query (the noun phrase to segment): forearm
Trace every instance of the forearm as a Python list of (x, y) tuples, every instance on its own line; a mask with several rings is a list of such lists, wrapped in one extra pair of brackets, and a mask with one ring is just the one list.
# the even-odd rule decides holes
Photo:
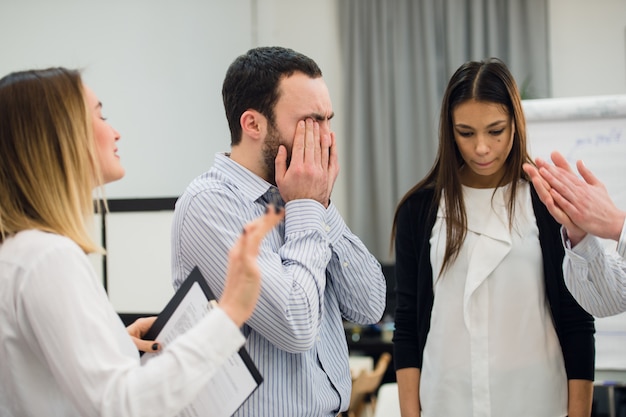
[(588, 380), (573, 379), (568, 381), (568, 417), (589, 417), (591, 414), (593, 395), (593, 382)]
[(401, 414), (402, 417), (420, 417), (421, 413), (419, 394), (420, 375), (421, 377), (420, 369), (416, 368), (404, 368), (396, 371), (396, 375), (398, 386), (398, 390)]

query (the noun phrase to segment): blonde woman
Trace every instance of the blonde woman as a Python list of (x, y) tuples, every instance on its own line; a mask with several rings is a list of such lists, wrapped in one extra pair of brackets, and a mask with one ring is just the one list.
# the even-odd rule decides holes
[[(239, 329), (252, 312), (260, 291), (260, 275), (256, 263), (257, 248), (265, 235), (283, 216), (273, 211), (246, 226), (243, 234), (231, 251), (226, 289), (220, 301), (220, 308), (214, 309), (195, 327), (165, 348), (161, 354), (142, 367), (135, 344), (111, 305), (85, 254), (101, 250), (90, 238), (87, 225), (93, 213), (92, 191), (107, 182), (121, 178), (124, 174), (115, 146), (120, 136), (102, 117), (102, 106), (94, 93), (84, 85), (78, 72), (60, 68), (13, 73), (0, 80), (0, 289), (0, 416), (173, 416), (192, 400), (223, 362), (243, 345), (245, 339)], [(138, 325), (127, 330), (140, 337), (147, 326)]]

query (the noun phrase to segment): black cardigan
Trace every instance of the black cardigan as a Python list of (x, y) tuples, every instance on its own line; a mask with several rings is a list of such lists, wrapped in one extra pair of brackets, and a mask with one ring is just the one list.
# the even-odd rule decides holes
[[(394, 345), (394, 361), (396, 370), (404, 368), (421, 368), (423, 352), (430, 324), (430, 319), (433, 302), (433, 275), (430, 260), (430, 245), (429, 241), (435, 221), (439, 202), (434, 202), (434, 189), (422, 189), (413, 194), (399, 207), (398, 212), (395, 244), (396, 252), (395, 276), (396, 280), (396, 299)], [(542, 254), (546, 293), (556, 331), (562, 350), (568, 379), (578, 379), (593, 380), (595, 363), (594, 319), (574, 299), (566, 287), (563, 279), (562, 262), (565, 254), (561, 241), (560, 226), (553, 218), (540, 200), (534, 189), (531, 185), (531, 198), (539, 232), (539, 238)]]

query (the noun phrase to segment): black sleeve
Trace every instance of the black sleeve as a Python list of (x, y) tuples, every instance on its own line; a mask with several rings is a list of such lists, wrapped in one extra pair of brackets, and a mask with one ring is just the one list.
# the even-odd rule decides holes
[(398, 211), (395, 245), (396, 261), (395, 269), (396, 279), (396, 299), (394, 345), (394, 362), (396, 370), (404, 368), (421, 368), (422, 364), (423, 351), (430, 324), (430, 317), (433, 301), (432, 276), (432, 269), (430, 265), (430, 255), (429, 240), (436, 213), (430, 211), (430, 197), (432, 193), (421, 193), (405, 201)]
[(549, 213), (547, 209), (539, 199), (533, 187), (531, 194), (533, 199), (533, 204), (539, 230), (539, 235), (543, 256), (546, 291), (556, 330), (562, 349), (566, 371), (568, 379), (576, 379), (593, 380), (595, 372), (595, 334), (594, 318), (580, 306), (568, 290), (564, 281), (562, 266), (564, 255), (564, 251), (561, 241), (560, 226)]
[(559, 281), (560, 303), (560, 330), (558, 332), (562, 347), (566, 371), (568, 379), (577, 379), (594, 380), (595, 368), (595, 340), (594, 336), (595, 330), (594, 321), (593, 317), (582, 308), (576, 301), (566, 287), (562, 277)]

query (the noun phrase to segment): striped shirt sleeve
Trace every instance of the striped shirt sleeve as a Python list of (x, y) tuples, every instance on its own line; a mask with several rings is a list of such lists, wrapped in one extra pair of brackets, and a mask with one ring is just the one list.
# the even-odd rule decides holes
[(624, 257), (626, 245), (626, 237), (623, 229), (618, 245), (617, 252), (607, 250), (598, 238), (589, 234), (573, 248), (569, 248), (565, 236), (563, 240), (565, 251), (565, 257), (563, 263), (564, 278), (567, 286), (574, 297), (585, 310), (597, 317), (604, 317), (618, 314), (626, 311), (626, 262)]
[[(326, 219), (330, 242), (333, 249), (333, 256), (328, 266), (329, 274), (335, 285), (342, 314), (345, 319), (362, 325), (377, 323), (381, 318), (385, 309), (386, 291), (386, 282), (379, 263), (367, 249), (360, 239), (350, 231), (334, 205), (332, 204), (328, 206)], [(371, 277), (365, 280), (361, 277)]]

